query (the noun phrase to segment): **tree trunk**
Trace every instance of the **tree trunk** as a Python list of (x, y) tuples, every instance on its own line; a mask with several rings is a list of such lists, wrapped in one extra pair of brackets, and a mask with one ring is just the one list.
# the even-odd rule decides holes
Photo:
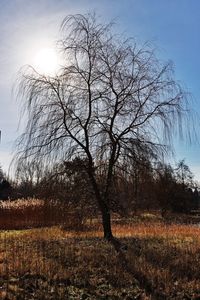
[(121, 250), (127, 250), (127, 246), (122, 244), (121, 241), (115, 238), (112, 233), (111, 224), (111, 216), (109, 208), (108, 208), (106, 199), (103, 200), (99, 198), (100, 202), (101, 203), (99, 203), (102, 215), (102, 221), (104, 234), (104, 238), (108, 241), (111, 242), (117, 252), (121, 252)]
[(97, 202), (101, 212), (103, 229), (104, 234), (104, 238), (110, 241), (113, 240), (113, 236), (111, 226), (111, 217), (110, 210), (108, 204), (108, 199), (102, 197), (102, 196), (99, 189), (94, 175), (94, 171), (91, 163), (88, 170), (88, 174), (91, 181)]
[(114, 239), (113, 238), (113, 236), (111, 226), (111, 218), (110, 211), (107, 206), (106, 203), (101, 200), (99, 201), (102, 217), (102, 222), (104, 234), (104, 238), (108, 240)]

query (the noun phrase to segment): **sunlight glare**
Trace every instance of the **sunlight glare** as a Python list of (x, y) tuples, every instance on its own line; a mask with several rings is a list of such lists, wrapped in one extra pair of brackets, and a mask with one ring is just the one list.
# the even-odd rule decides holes
[(51, 48), (43, 48), (38, 51), (35, 56), (34, 59), (33, 67), (35, 68), (37, 72), (46, 75), (54, 75), (58, 69), (59, 66), (58, 61), (58, 57), (55, 50)]

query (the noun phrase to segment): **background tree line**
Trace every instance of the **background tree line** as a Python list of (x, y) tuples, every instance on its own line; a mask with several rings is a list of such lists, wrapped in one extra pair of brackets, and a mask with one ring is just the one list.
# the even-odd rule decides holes
[[(114, 174), (111, 186), (111, 211), (118, 213), (123, 216), (133, 215), (137, 210), (156, 209), (160, 209), (164, 213), (165, 211), (182, 212), (186, 213), (198, 208), (199, 200), (197, 185), (193, 180), (193, 175), (183, 159), (173, 169), (171, 165), (159, 162), (154, 159), (147, 159), (147, 155), (138, 157), (138, 160), (126, 159), (121, 166), (117, 165), (114, 170)], [(9, 183), (1, 169), (0, 188), (0, 199), (10, 199), (35, 197), (49, 201), (59, 201), (67, 207), (71, 211), (75, 211), (85, 217), (98, 214), (98, 208), (94, 200), (95, 196), (86, 170), (87, 161), (77, 157), (72, 160), (62, 162), (51, 166), (51, 168), (45, 168), (43, 164), (27, 163), (20, 164), (17, 169), (15, 181)], [(105, 171), (102, 162), (96, 171), (98, 184), (103, 194), (103, 183), (105, 179)]]

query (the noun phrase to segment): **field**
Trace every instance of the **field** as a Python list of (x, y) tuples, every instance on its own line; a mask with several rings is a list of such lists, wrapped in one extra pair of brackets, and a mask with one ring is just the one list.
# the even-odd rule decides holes
[[(113, 221), (113, 230), (116, 237), (129, 247), (116, 253), (113, 245), (103, 240), (100, 223), (98, 219), (85, 220), (86, 224), (81, 228), (74, 230), (65, 224), (56, 224), (55, 219), (48, 227), (38, 221), (38, 213), (34, 216), (40, 224), (39, 228), (29, 228), (33, 221), (34, 212), (37, 212), (36, 206), (44, 205), (39, 202), (34, 204), (34, 210), (30, 201), (28, 205), (25, 200), (17, 203), (8, 203), (6, 207), (2, 205), (0, 213), (3, 217), (3, 210), (9, 219), (10, 230), (0, 230), (0, 299), (45, 299), (138, 299), (200, 299), (200, 228), (196, 225), (185, 225), (163, 220), (160, 216), (150, 213), (143, 214), (126, 220), (120, 219), (115, 217)], [(26, 229), (20, 228), (24, 223), (19, 226), (19, 218), (29, 211), (29, 225), (26, 218)], [(3, 229), (2, 218), (0, 223)], [(14, 230), (15, 225), (18, 230)]]

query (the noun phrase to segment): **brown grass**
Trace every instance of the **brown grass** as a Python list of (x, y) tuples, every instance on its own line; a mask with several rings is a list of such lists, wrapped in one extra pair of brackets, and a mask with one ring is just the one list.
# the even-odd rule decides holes
[(84, 215), (76, 214), (68, 209), (70, 208), (64, 203), (57, 201), (45, 201), (38, 199), (31, 198), (27, 199), (21, 199), (13, 201), (12, 200), (6, 201), (0, 201), (0, 230), (2, 229), (6, 230), (10, 229), (23, 229), (39, 227), (49, 227), (49, 226), (65, 224), (67, 228), (67, 226), (71, 228), (77, 227), (82, 225), (84, 219)]
[(69, 230), (67, 226), (58, 226), (21, 230), (0, 231), (0, 299), (135, 299), (200, 299), (200, 227), (193, 225), (167, 224), (159, 217), (152, 215), (143, 216), (126, 220), (114, 219), (113, 224), (113, 231), (116, 237), (128, 245), (128, 250), (117, 254), (111, 244), (106, 242), (102, 238), (101, 226), (98, 220), (89, 220), (81, 231)]

